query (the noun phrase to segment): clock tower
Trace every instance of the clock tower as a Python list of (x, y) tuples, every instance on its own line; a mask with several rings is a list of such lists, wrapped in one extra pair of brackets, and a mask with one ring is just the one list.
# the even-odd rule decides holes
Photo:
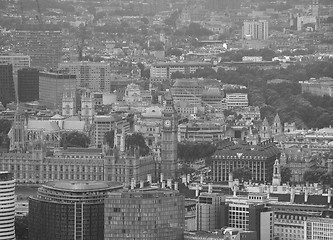
[(177, 114), (173, 104), (173, 100), (170, 91), (165, 96), (165, 108), (163, 112), (162, 124), (162, 128), (161, 133), (162, 131), (161, 152), (161, 171), (166, 179), (173, 179), (177, 178), (178, 167), (177, 146), (177, 137), (178, 125)]

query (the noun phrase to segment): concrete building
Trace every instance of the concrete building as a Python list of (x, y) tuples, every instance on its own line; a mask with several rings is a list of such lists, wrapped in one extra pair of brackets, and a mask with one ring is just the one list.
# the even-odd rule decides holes
[(230, 109), (238, 107), (248, 107), (249, 103), (248, 102), (248, 94), (246, 93), (228, 93), (227, 92), (226, 97), (227, 108)]
[(13, 101), (15, 101), (15, 87), (14, 83), (12, 65), (10, 64), (2, 64), (4, 65), (0, 65), (0, 102), (5, 106), (9, 103)]
[(308, 81), (302, 81), (298, 82), (301, 84), (302, 89), (302, 93), (308, 93), (319, 96), (325, 96), (333, 97), (333, 79), (328, 77), (321, 77), (323, 78), (316, 79), (312, 78)]
[(39, 99), (41, 104), (51, 109), (62, 109), (62, 103), (63, 93), (67, 90), (76, 90), (76, 76), (74, 75), (65, 74), (52, 72), (40, 72), (39, 77)]
[(210, 67), (214, 66), (210, 63), (206, 62), (169, 62), (165, 63), (164, 62), (160, 63), (157, 63), (152, 65), (150, 71), (150, 75), (151, 79), (170, 79), (173, 72), (180, 72), (186, 75), (190, 75), (190, 74), (195, 72), (197, 69), (201, 69), (205, 67)]
[(31, 57), (31, 66), (40, 69), (57, 69), (59, 63), (61, 58), (62, 44), (62, 35), (60, 26), (56, 25), (47, 24), (41, 25), (26, 25), (18, 26), (14, 32), (13, 40), (15, 51)]
[(147, 189), (143, 188), (115, 193), (110, 193), (108, 198), (105, 203), (105, 211), (104, 215), (105, 231), (105, 240), (123, 240), (128, 239), (149, 240), (153, 240), (157, 239), (162, 240), (179, 240), (183, 239), (185, 215), (184, 198), (178, 191), (167, 189)]
[(67, 71), (70, 75), (76, 75), (77, 87), (87, 88), (96, 91), (110, 92), (111, 88), (111, 83), (113, 75), (112, 76), (111, 67), (109, 63), (95, 62), (64, 62), (59, 64), (59, 69)]
[(19, 69), (30, 68), (30, 56), (19, 54), (11, 55), (0, 55), (0, 64), (11, 64), (13, 69), (13, 74), (16, 75)]
[(225, 195), (221, 194), (208, 192), (209, 193), (202, 192), (198, 198), (198, 202), (196, 207), (196, 211), (197, 231), (212, 231), (218, 229), (226, 225), (224, 218), (228, 215), (224, 215), (223, 211), (223, 207), (225, 199)]
[(18, 98), (20, 102), (27, 102), (39, 100), (39, 72), (37, 69), (31, 68), (22, 68), (24, 69), (19, 69), (17, 73), (17, 80)]
[(15, 193), (15, 180), (12, 174), (6, 171), (2, 171), (0, 174), (0, 206), (1, 204), (0, 211), (0, 240), (15, 240), (15, 204), (16, 200)]
[(103, 182), (67, 181), (48, 182), (38, 189), (37, 196), (30, 197), (29, 202), (29, 238), (37, 240), (48, 239), (62, 240), (65, 239), (72, 240), (81, 239), (86, 240), (91, 239), (104, 240), (104, 214), (105, 200), (110, 192), (119, 190), (123, 188), (122, 184), (118, 183)]
[(195, 142), (210, 142), (218, 140), (222, 140), (224, 138), (226, 130), (226, 125), (220, 124), (221, 123), (203, 122), (195, 122), (191, 123), (183, 123), (178, 125), (178, 141), (180, 142), (184, 141)]
[(175, 103), (180, 102), (185, 102), (191, 104), (189, 105), (198, 106), (196, 107), (201, 106), (201, 100), (203, 91), (203, 87), (200, 83), (198, 79), (177, 79), (176, 81), (171, 88), (171, 91), (173, 99)]
[(274, 217), (273, 212), (266, 206), (270, 201), (265, 194), (250, 194), (247, 196), (235, 196), (235, 192), (233, 197), (226, 197), (225, 202), (228, 213), (228, 226), (234, 228), (253, 231), (257, 232), (257, 239), (260, 240), (273, 239), (274, 233)]
[(272, 178), (273, 170), (273, 166), (276, 159), (280, 157), (280, 152), (274, 143), (268, 141), (257, 145), (237, 144), (226, 149), (218, 149), (212, 156), (212, 175), (213, 181), (219, 182), (222, 181), (229, 181), (229, 173), (231, 173), (236, 169), (245, 167), (249, 168), (252, 174), (252, 180), (262, 182), (268, 181), (271, 182)]
[(311, 240), (321, 239), (322, 240), (328, 240), (333, 239), (333, 234), (332, 230), (333, 226), (333, 214), (331, 210), (327, 210), (329, 211), (324, 211), (321, 216), (313, 217), (309, 217), (306, 222), (306, 230), (304, 239)]
[(260, 20), (256, 21), (244, 21), (243, 26), (242, 33), (243, 39), (252, 40), (267, 40), (268, 38), (268, 21), (266, 20)]

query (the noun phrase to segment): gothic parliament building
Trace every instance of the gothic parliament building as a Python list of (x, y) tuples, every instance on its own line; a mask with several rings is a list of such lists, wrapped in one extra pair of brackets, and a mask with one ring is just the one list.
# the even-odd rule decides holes
[(62, 112), (64, 116), (57, 114), (48, 120), (36, 120), (28, 119), (25, 113), (18, 105), (13, 124), (9, 133), (10, 141), (10, 151), (7, 153), (0, 153), (0, 171), (7, 171), (12, 172), (18, 183), (42, 183), (57, 180), (78, 181), (82, 180), (87, 181), (107, 181), (122, 182), (127, 186), (134, 182), (145, 181), (149, 178), (155, 180), (161, 173), (165, 179), (174, 179), (178, 178), (177, 138), (178, 120), (171, 95), (166, 95), (162, 123), (161, 160), (159, 161), (154, 155), (140, 156), (139, 151), (135, 150), (126, 149), (125, 144), (125, 132), (121, 129), (116, 129), (114, 136), (115, 147), (111, 148), (105, 143), (102, 148), (69, 148), (65, 149), (60, 147), (61, 133), (68, 131), (80, 131), (85, 133), (88, 131), (87, 127), (93, 120), (93, 109), (89, 103), (91, 103), (91, 97), (87, 94), (82, 98), (87, 104), (83, 105), (84, 110), (81, 111), (83, 121), (71, 115), (75, 112), (75, 104), (73, 95), (67, 92), (64, 98)]

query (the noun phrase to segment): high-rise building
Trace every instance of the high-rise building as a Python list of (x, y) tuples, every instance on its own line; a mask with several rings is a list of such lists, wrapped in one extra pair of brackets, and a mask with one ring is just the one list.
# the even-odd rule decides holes
[(173, 179), (177, 178), (178, 168), (177, 145), (178, 141), (177, 142), (178, 123), (177, 114), (173, 104), (173, 100), (170, 92), (166, 94), (165, 99), (166, 103), (165, 104), (165, 108), (163, 112), (163, 126), (161, 132), (162, 132), (161, 149), (161, 173), (163, 173), (165, 178), (168, 179), (170, 178)]
[(213, 231), (220, 228), (225, 226), (225, 221), (223, 221), (223, 212), (222, 212), (224, 200), (225, 200), (225, 196), (223, 194), (213, 193), (205, 193), (205, 192), (200, 194), (197, 205), (196, 210), (197, 231)]
[(15, 181), (12, 174), (8, 172), (0, 172), (0, 228), (0, 240), (14, 240), (15, 238), (15, 185)]
[(39, 72), (37, 69), (33, 68), (26, 68), (18, 70), (18, 79), (17, 84), (18, 94), (18, 98), (20, 102), (27, 102), (32, 101), (39, 100)]
[(12, 64), (13, 68), (13, 74), (17, 74), (17, 73), (19, 69), (28, 68), (30, 67), (30, 56), (19, 54), (14, 54), (12, 55), (0, 55), (0, 64)]
[(13, 101), (15, 101), (15, 88), (14, 84), (13, 75), (12, 65), (10, 64), (3, 64), (5, 65), (0, 65), (0, 102), (5, 106), (9, 103)]
[(103, 91), (110, 92), (111, 79), (112, 79), (111, 67), (109, 63), (95, 62), (65, 62), (59, 64), (59, 69), (67, 71), (70, 74), (76, 75), (77, 82), (77, 86), (90, 89), (96, 91)]
[(333, 226), (333, 213), (331, 210), (327, 210), (322, 213), (322, 216), (318, 217), (309, 217), (306, 222), (306, 231), (304, 231), (304, 235), (305, 233), (304, 239), (311, 240), (321, 239), (322, 240), (328, 240), (333, 239), (333, 234), (332, 230)]
[(266, 20), (259, 20), (257, 21), (244, 21), (243, 27), (243, 31), (242, 35), (244, 39), (251, 40), (267, 40), (268, 38), (268, 21)]
[(62, 39), (61, 30), (60, 26), (48, 24), (49, 25), (23, 25), (18, 27), (14, 33), (14, 44), (16, 52), (22, 53), (31, 57), (31, 66), (40, 69), (56, 69), (61, 58), (62, 53)]
[(106, 182), (64, 181), (48, 182), (38, 189), (37, 196), (30, 197), (29, 202), (29, 239), (42, 240), (46, 239), (61, 240), (65, 239), (72, 240), (86, 240), (90, 239), (99, 240), (104, 240), (104, 202), (107, 197), (109, 192), (116, 191), (122, 189), (122, 184)]
[(39, 97), (40, 103), (51, 109), (57, 109), (61, 110), (62, 106), (62, 101), (63, 93), (67, 90), (76, 90), (76, 76), (71, 74), (67, 74), (51, 72), (40, 72), (39, 77)]
[(183, 239), (183, 235), (185, 224), (185, 215), (184, 198), (177, 190), (163, 189), (136, 189), (138, 190), (133, 190), (114, 193), (109, 194), (108, 198), (105, 202), (105, 228), (104, 226), (105, 234), (105, 240), (123, 240), (127, 239), (148, 240), (179, 240)]

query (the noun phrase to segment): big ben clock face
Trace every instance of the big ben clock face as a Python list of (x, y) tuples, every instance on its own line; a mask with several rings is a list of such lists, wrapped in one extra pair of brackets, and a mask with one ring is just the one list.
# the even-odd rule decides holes
[(170, 128), (171, 126), (171, 121), (170, 120), (166, 120), (164, 121), (164, 125), (166, 128)]

